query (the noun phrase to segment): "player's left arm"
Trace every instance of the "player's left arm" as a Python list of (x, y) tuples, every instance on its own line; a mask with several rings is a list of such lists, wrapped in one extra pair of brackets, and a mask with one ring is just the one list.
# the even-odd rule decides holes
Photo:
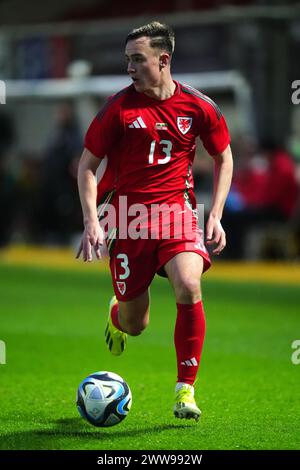
[(230, 145), (228, 145), (224, 151), (216, 155), (211, 156), (214, 160), (214, 187), (212, 205), (206, 227), (206, 240), (208, 245), (216, 245), (212, 253), (219, 255), (226, 245), (226, 235), (221, 223), (222, 216), (225, 203), (230, 188), (233, 170), (233, 160)]

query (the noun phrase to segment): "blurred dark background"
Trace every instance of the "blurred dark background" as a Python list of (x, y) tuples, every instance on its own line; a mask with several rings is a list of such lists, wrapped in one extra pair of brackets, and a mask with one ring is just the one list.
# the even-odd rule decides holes
[[(127, 2), (100, 0), (63, 0), (42, 4), (36, 1), (1, 0), (0, 5), (0, 78), (6, 85), (6, 104), (0, 104), (0, 247), (21, 243), (56, 245), (69, 245), (75, 243), (82, 229), (81, 212), (76, 183), (77, 164), (82, 150), (83, 137), (89, 123), (107, 96), (128, 84), (124, 59), (124, 39), (131, 29), (154, 19), (169, 23), (176, 32), (176, 47), (173, 62), (173, 77), (184, 81), (206, 93), (221, 107), (230, 128), (235, 165), (234, 181), (225, 209), (223, 222), (228, 234), (228, 246), (222, 258), (237, 259), (278, 259), (299, 260), (300, 252), (300, 107), (297, 89), (300, 85), (300, 2), (272, 1), (178, 0)], [(208, 212), (211, 197), (213, 164), (199, 143), (194, 169), (198, 201), (203, 202)]]

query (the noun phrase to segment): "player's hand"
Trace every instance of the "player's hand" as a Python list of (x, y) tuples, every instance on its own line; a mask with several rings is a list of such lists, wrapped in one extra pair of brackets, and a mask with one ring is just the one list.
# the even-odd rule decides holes
[(226, 245), (226, 235), (221, 223), (220, 219), (217, 218), (210, 213), (206, 227), (206, 243), (209, 245), (217, 245), (213, 250), (213, 254), (219, 255)]
[(85, 261), (91, 262), (93, 258), (92, 257), (92, 250), (94, 250), (97, 259), (101, 259), (101, 247), (103, 244), (103, 231), (98, 221), (98, 220), (94, 222), (89, 222), (85, 224), (85, 227), (82, 238), (76, 257), (78, 259), (82, 253), (84, 262)]

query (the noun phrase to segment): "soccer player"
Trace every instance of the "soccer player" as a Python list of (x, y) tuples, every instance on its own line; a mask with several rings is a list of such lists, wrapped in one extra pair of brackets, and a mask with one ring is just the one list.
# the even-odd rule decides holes
[[(110, 254), (110, 267), (115, 295), (110, 304), (108, 321), (105, 334), (107, 345), (113, 354), (120, 355), (125, 348), (127, 335), (137, 336), (146, 328), (149, 320), (149, 287), (154, 276), (158, 273), (168, 278), (173, 288), (177, 309), (177, 315), (174, 338), (177, 360), (177, 378), (174, 411), (175, 417), (199, 420), (201, 412), (194, 398), (194, 385), (199, 365), (205, 333), (205, 319), (200, 286), (201, 275), (210, 267), (210, 258), (204, 244), (203, 234), (197, 225), (191, 168), (195, 152), (195, 139), (199, 136), (208, 152), (214, 160), (215, 170), (213, 199), (206, 227), (207, 244), (213, 244), (213, 254), (219, 254), (226, 245), (225, 234), (221, 224), (222, 212), (232, 179), (232, 159), (229, 134), (224, 118), (216, 104), (205, 95), (187, 85), (176, 82), (172, 79), (170, 66), (175, 43), (174, 33), (169, 26), (155, 21), (130, 32), (126, 39), (125, 56), (127, 63), (127, 71), (134, 83), (108, 99), (105, 105), (92, 122), (86, 134), (84, 149), (79, 166), (78, 182), (84, 221), (84, 233), (77, 257), (82, 253), (84, 261), (92, 261), (92, 249), (100, 259), (100, 248), (104, 241), (103, 228), (99, 223), (96, 201), (109, 201), (119, 214), (115, 228), (108, 236), (107, 244)], [(141, 204), (149, 210), (163, 203), (165, 208), (177, 205), (177, 214), (186, 213), (191, 215), (186, 229), (179, 237), (177, 219), (170, 217), (169, 227), (174, 236), (164, 237), (160, 225), (156, 232), (156, 237), (142, 237), (120, 236), (122, 229), (120, 220), (124, 215), (120, 200), (125, 197), (129, 208), (136, 204)], [(100, 162), (105, 156), (107, 160), (107, 169), (97, 188), (95, 176)], [(128, 227), (134, 219), (128, 217)]]

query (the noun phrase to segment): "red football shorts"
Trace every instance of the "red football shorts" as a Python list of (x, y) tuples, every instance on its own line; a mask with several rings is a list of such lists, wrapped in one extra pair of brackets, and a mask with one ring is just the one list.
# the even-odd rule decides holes
[(199, 254), (203, 259), (204, 263), (203, 272), (207, 270), (211, 264), (210, 258), (203, 241), (203, 233), (200, 229), (196, 218), (192, 217), (187, 229), (178, 233), (171, 224), (172, 230), (169, 238), (161, 238), (161, 230), (157, 238), (149, 238), (145, 239), (141, 238), (133, 239), (129, 237), (122, 239), (118, 235), (108, 243), (110, 255), (110, 266), (115, 294), (118, 300), (123, 301), (128, 301), (135, 298), (147, 290), (153, 279), (156, 273), (167, 278), (164, 265), (180, 252), (193, 252)]

